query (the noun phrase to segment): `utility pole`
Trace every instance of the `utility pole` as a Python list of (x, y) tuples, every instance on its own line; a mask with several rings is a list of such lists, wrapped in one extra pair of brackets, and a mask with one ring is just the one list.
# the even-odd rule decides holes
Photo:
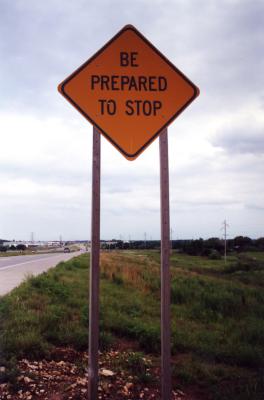
[(34, 244), (34, 232), (31, 232), (31, 244)]
[(147, 235), (145, 231), (144, 234), (144, 238), (145, 248), (146, 250), (146, 241)]
[(227, 220), (224, 220), (222, 229), (224, 230), (224, 260), (226, 265), (227, 249), (227, 227), (229, 227), (229, 226), (226, 221)]

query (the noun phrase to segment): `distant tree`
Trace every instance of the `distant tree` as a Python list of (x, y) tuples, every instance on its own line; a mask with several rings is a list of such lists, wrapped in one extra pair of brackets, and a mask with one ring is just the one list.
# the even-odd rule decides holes
[(202, 238), (200, 238), (195, 240), (185, 241), (185, 242), (183, 246), (183, 251), (188, 254), (191, 255), (200, 255), (203, 253), (204, 247), (204, 242)]
[(219, 238), (213, 237), (204, 241), (204, 245), (203, 254), (201, 255), (209, 256), (212, 252), (213, 251), (217, 251), (215, 252), (222, 253), (224, 250), (224, 243)]
[(208, 257), (209, 259), (213, 260), (217, 260), (221, 259), (221, 255), (219, 251), (215, 249), (212, 249), (209, 254)]
[(237, 250), (241, 251), (245, 251), (249, 249), (252, 244), (252, 240), (248, 237), (244, 236), (238, 236), (234, 238), (234, 246)]
[(23, 244), (18, 244), (16, 248), (18, 250), (22, 251), (26, 250), (26, 246)]
[(118, 240), (116, 244), (116, 248), (121, 249), (123, 248), (123, 241), (122, 240)]
[(0, 252), (6, 252), (7, 251), (7, 247), (5, 246), (0, 245)]
[(262, 250), (264, 250), (264, 237), (261, 237), (257, 239), (256, 238), (255, 245), (257, 248), (257, 249)]
[(208, 248), (220, 251), (223, 249), (223, 245), (222, 241), (219, 238), (213, 237), (205, 241), (205, 246), (210, 247)]
[(234, 250), (234, 239), (227, 239), (227, 249), (230, 251)]

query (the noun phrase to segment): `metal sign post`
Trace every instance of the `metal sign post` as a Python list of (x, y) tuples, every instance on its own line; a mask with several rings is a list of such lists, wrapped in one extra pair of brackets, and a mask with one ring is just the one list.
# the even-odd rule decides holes
[(160, 171), (161, 193), (161, 338), (162, 360), (162, 400), (169, 400), (171, 392), (170, 359), (170, 280), (169, 263), (170, 241), (169, 206), (169, 181), (167, 128), (191, 103), (199, 94), (199, 89), (146, 38), (133, 25), (126, 25), (110, 40), (90, 58), (62, 82), (58, 87), (59, 92), (89, 121), (93, 124), (93, 172), (92, 195), (92, 223), (90, 285), (89, 366), (89, 400), (97, 400), (98, 372), (99, 312), (99, 259), (100, 237), (100, 138), (101, 134), (108, 140), (130, 161), (134, 160), (160, 135)]
[(91, 230), (91, 244), (90, 267), (89, 312), (89, 370), (88, 396), (89, 400), (98, 400), (98, 357), (99, 335), (99, 288), (100, 268), (99, 264), (100, 254), (100, 162), (101, 150), (100, 146), (101, 142), (101, 135), (94, 126), (93, 129), (93, 148), (92, 171), (92, 185)]
[(170, 327), (170, 269), (169, 265), (170, 249), (170, 224), (169, 201), (169, 178), (168, 155), (168, 146), (167, 129), (165, 129), (159, 138), (160, 160), (160, 188), (161, 210), (161, 386), (162, 400), (169, 400), (171, 397), (171, 369), (170, 365), (171, 355), (171, 346), (170, 342), (171, 338)]

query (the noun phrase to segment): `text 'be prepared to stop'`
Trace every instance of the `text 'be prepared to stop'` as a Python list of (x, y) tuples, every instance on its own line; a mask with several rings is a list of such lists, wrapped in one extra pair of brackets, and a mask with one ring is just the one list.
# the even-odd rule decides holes
[[(102, 75), (92, 74), (90, 81), (90, 90), (112, 91), (131, 92), (165, 92), (168, 86), (166, 77), (162, 76), (122, 75)], [(125, 102), (125, 107), (124, 111), (126, 115), (131, 116), (139, 115), (152, 116), (156, 116), (158, 112), (162, 109), (162, 102), (157, 99), (150, 100), (134, 99), (127, 99)], [(98, 111), (103, 115), (116, 115), (118, 112), (118, 107), (115, 99), (103, 98), (98, 100)], [(138, 52), (120, 52), (120, 66), (125, 67), (132, 67), (136, 68), (139, 67), (138, 60)]]

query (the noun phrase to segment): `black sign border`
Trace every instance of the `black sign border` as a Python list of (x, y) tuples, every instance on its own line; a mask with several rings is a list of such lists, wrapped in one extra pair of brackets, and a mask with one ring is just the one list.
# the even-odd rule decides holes
[[(133, 160), (141, 154), (162, 132), (169, 125), (180, 115), (200, 93), (199, 89), (176, 67), (145, 37), (132, 25), (126, 25), (110, 40), (90, 58), (61, 83), (58, 87), (59, 92), (91, 123), (128, 159)], [(129, 154), (124, 150), (86, 113), (82, 109), (66, 92), (66, 85), (81, 71), (99, 55), (110, 45), (122, 34), (127, 30), (131, 30), (150, 47), (155, 52), (171, 67), (192, 87), (194, 92), (192, 97), (149, 139), (142, 147), (133, 154)]]

